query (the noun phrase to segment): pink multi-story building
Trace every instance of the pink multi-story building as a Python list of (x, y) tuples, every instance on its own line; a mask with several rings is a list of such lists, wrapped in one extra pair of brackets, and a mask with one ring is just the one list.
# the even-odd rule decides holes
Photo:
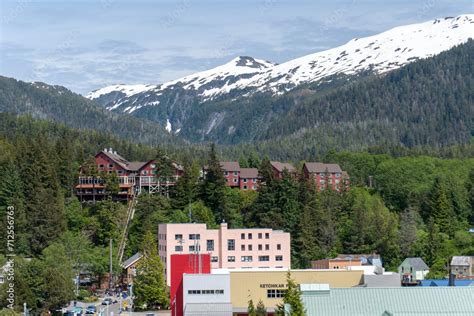
[(211, 254), (211, 268), (226, 268), (230, 269), (239, 268), (291, 268), (290, 245), (290, 234), (282, 231), (262, 228), (229, 229), (226, 223), (222, 223), (218, 229), (208, 229), (206, 224), (190, 223), (192, 224), (160, 224), (158, 228), (158, 248), (160, 257), (165, 266), (165, 271), (168, 285), (170, 280), (170, 255), (175, 254), (185, 254), (194, 253)]

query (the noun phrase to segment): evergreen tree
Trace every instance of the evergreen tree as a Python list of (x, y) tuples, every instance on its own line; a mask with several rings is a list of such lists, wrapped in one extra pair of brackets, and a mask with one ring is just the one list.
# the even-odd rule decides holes
[(156, 170), (156, 175), (158, 178), (162, 178), (161, 182), (162, 181), (166, 181), (165, 180), (173, 175), (173, 168), (172, 161), (168, 155), (162, 150), (161, 149), (157, 149), (155, 161), (157, 167)]
[(287, 285), (285, 294), (283, 298), (283, 302), (277, 305), (276, 314), (280, 316), (285, 316), (285, 305), (287, 304), (290, 309), (290, 314), (293, 316), (305, 316), (306, 314), (303, 304), (301, 300), (301, 292), (298, 285), (291, 277), (291, 273), (292, 272), (288, 271), (287, 276)]
[(201, 195), (204, 202), (214, 213), (217, 221), (220, 222), (229, 220), (229, 217), (225, 192), (226, 187), (224, 174), (217, 156), (214, 144), (211, 144), (210, 149), (206, 173), (202, 185)]
[(104, 181), (104, 184), (105, 192), (108, 196), (111, 199), (119, 194), (120, 190), (120, 187), (119, 178), (116, 172), (112, 172), (107, 174), (107, 173), (102, 175), (101, 177)]
[(453, 223), (454, 217), (452, 205), (448, 198), (447, 191), (445, 185), (439, 177), (436, 178), (430, 193), (430, 199), (429, 203), (430, 209), (430, 214), (433, 218), (434, 222), (439, 228), (441, 232), (446, 233), (451, 236), (453, 235)]
[(254, 303), (251, 297), (248, 302), (248, 306), (247, 311), (248, 316), (255, 316), (257, 315)]
[(184, 209), (188, 207), (192, 203), (196, 201), (198, 195), (199, 171), (199, 166), (195, 163), (187, 163), (183, 166), (185, 171), (183, 176), (178, 179), (175, 190), (175, 193), (172, 199), (172, 206), (176, 209)]
[(317, 224), (314, 217), (314, 213), (310, 206), (305, 206), (300, 221), (298, 231), (298, 236), (296, 237), (295, 246), (292, 250), (294, 253), (295, 258), (292, 260), (294, 264), (292, 264), (298, 268), (311, 268), (311, 260), (315, 259), (319, 256), (320, 252), (316, 237), (316, 230)]
[(148, 232), (144, 238), (142, 253), (143, 257), (138, 264), (137, 269), (137, 275), (134, 281), (134, 292), (136, 296), (135, 301), (136, 306), (149, 309), (160, 308), (166, 308), (169, 303), (163, 265), (157, 251), (156, 242), (152, 233)]
[(44, 145), (44, 141), (40, 139), (33, 139), (32, 141), (21, 146), (18, 159), (22, 160), (20, 175), (23, 179), (28, 179), (23, 184), (23, 193), (25, 200), (25, 205), (28, 221), (29, 241), (31, 250), (35, 254), (39, 254), (42, 250), (59, 236), (66, 228), (66, 222), (63, 203), (63, 197), (59, 188), (59, 183), (46, 151), (47, 146)]
[(40, 262), (38, 262), (41, 273), (41, 279), (42, 283), (40, 289), (42, 294), (41, 299), (41, 305), (44, 311), (50, 310), (51, 311), (59, 309), (67, 305), (74, 297), (74, 285), (73, 283), (74, 275), (71, 263), (67, 256), (64, 246), (58, 243), (54, 243), (44, 250)]
[(267, 311), (265, 306), (262, 300), (260, 298), (257, 304), (256, 311), (256, 316), (265, 316), (267, 315)]
[(471, 224), (474, 224), (474, 168), (471, 168), (468, 178), (465, 184), (468, 196), (468, 200), (470, 205), (470, 213), (468, 217), (468, 221), (469, 220)]
[(408, 257), (413, 256), (412, 248), (417, 239), (417, 227), (415, 218), (416, 212), (413, 207), (410, 207), (404, 211), (401, 215), (400, 224), (400, 229), (399, 233), (400, 237), (401, 253), (402, 257)]

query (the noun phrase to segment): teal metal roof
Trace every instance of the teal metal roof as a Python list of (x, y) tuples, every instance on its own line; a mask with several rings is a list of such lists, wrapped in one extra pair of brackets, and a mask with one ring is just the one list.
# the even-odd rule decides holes
[(327, 295), (323, 294), (315, 295), (310, 292), (302, 292), (302, 299), (308, 316), (317, 316), (364, 315), (385, 316), (389, 315), (398, 316), (402, 315), (405, 316), (414, 315), (418, 316), (439, 315), (474, 315), (474, 288), (468, 287), (402, 287), (400, 288), (343, 288), (331, 289)]

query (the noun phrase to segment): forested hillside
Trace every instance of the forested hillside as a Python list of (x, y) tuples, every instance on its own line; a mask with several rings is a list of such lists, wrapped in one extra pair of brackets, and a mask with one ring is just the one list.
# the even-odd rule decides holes
[[(82, 206), (72, 193), (78, 166), (104, 147), (113, 147), (129, 159), (141, 159), (158, 158), (161, 168), (166, 168), (173, 158), (182, 159), (187, 171), (171, 194), (171, 198), (144, 194), (140, 196), (130, 231), (125, 256), (133, 254), (143, 247), (146, 232), (156, 233), (158, 222), (204, 222), (212, 227), (225, 220), (233, 227), (269, 227), (290, 231), (292, 238), (292, 261), (294, 267), (308, 267), (311, 260), (328, 257), (338, 253), (380, 253), (387, 269), (394, 269), (406, 256), (420, 256), (430, 265), (432, 276), (441, 277), (446, 275), (446, 264), (452, 255), (474, 255), (474, 236), (466, 231), (474, 225), (474, 158), (443, 159), (425, 156), (396, 156), (363, 152), (328, 152), (321, 160), (337, 163), (351, 175), (352, 188), (347, 192), (337, 193), (329, 190), (319, 193), (301, 174), (294, 177), (287, 173), (281, 180), (273, 178), (268, 158), (239, 153), (241, 165), (258, 165), (265, 184), (256, 193), (226, 188), (219, 162), (219, 154), (212, 148), (206, 152), (192, 149), (183, 149), (181, 155), (177, 149), (170, 149), (167, 155), (160, 149), (134, 144), (95, 132), (78, 131), (53, 123), (1, 114), (0, 119), (0, 215), (4, 220), (7, 206), (14, 206), (16, 232), (15, 251), (18, 256), (34, 258), (28, 262), (18, 258), (15, 273), (17, 302), (27, 302), (34, 312), (57, 308), (74, 297), (71, 278), (85, 265), (100, 279), (107, 271), (107, 246), (110, 238), (116, 246), (125, 222), (126, 209), (123, 204), (109, 200)], [(209, 167), (207, 180), (199, 180), (199, 168), (205, 160)], [(0, 226), (0, 235), (4, 238), (6, 224)], [(114, 262), (115, 269), (119, 270), (118, 262)]]
[(290, 156), (295, 152), (312, 155), (324, 153), (330, 149), (341, 149), (358, 150), (380, 145), (413, 147), (418, 146), (439, 147), (469, 143), (472, 134), (473, 94), (470, 88), (474, 84), (472, 76), (474, 41), (466, 43), (432, 58), (418, 61), (382, 76), (372, 76), (368, 73), (360, 74), (357, 78), (344, 76), (333, 76), (328, 82), (305, 86), (279, 97), (262, 94), (253, 97), (196, 104), (189, 113), (189, 124), (184, 124), (179, 136), (195, 141), (210, 140), (222, 143), (246, 144), (242, 147), (256, 146), (268, 153), (273, 151)]
[(84, 129), (112, 133), (116, 136), (142, 143), (153, 145), (175, 142), (179, 141), (167, 133), (164, 128), (155, 123), (125, 115), (117, 115), (106, 110), (91, 101), (60, 86), (53, 86), (42, 83), (28, 83), (0, 76), (0, 112), (4, 112), (19, 115), (29, 115), (35, 118), (43, 119), (61, 123), (77, 129)]
[(276, 148), (310, 148), (314, 151), (324, 152), (331, 148), (355, 150), (365, 149), (372, 146), (385, 144), (410, 147), (427, 145), (437, 147), (458, 144), (465, 144), (469, 142), (473, 132), (472, 124), (474, 103), (472, 87), (474, 83), (473, 75), (474, 41), (470, 41), (432, 58), (418, 61), (384, 75), (361, 74), (356, 78), (336, 76), (322, 86), (306, 86), (278, 97), (271, 97), (264, 94), (253, 97), (217, 102), (208, 102), (195, 107), (191, 113), (190, 123), (184, 126), (179, 135), (194, 141), (208, 140), (224, 143), (258, 143), (264, 146), (272, 146)]
[(370, 78), (349, 84), (321, 97), (316, 97), (292, 107), (288, 113), (272, 123), (266, 134), (260, 138), (271, 140), (281, 136), (297, 134), (297, 138), (313, 143), (316, 136), (322, 144), (331, 142), (347, 149), (384, 143), (399, 144), (409, 147), (420, 145), (442, 146), (467, 143), (469, 142), (474, 130), (472, 125), (474, 112), (474, 79), (472, 75), (474, 68), (474, 40), (470, 41), (438, 56), (410, 64), (381, 78)]

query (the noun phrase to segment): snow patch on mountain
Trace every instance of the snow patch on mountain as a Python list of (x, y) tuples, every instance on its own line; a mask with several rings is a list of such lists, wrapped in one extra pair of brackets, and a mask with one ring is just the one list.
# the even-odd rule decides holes
[(123, 93), (127, 97), (129, 97), (140, 93), (145, 91), (149, 91), (157, 87), (156, 85), (144, 84), (129, 85), (123, 84), (113, 85), (109, 86), (99, 89), (93, 91), (86, 95), (86, 98), (93, 99), (99, 98), (100, 96), (108, 94), (114, 92), (119, 92)]
[[(270, 92), (274, 94), (281, 94), (303, 84), (317, 82), (333, 75), (353, 75), (366, 71), (381, 73), (396, 69), (416, 60), (431, 57), (465, 42), (474, 36), (474, 15), (460, 15), (462, 16), (438, 19), (422, 23), (397, 27), (373, 36), (354, 39), (339, 47), (305, 56), (278, 65), (267, 61), (245, 56), (238, 57), (223, 65), (159, 85), (115, 85), (96, 90), (85, 96), (91, 99), (96, 99), (110, 95), (112, 100), (102, 100), (108, 109), (131, 113), (137, 110), (139, 106), (156, 106), (161, 103), (165, 107), (173, 99), (175, 105), (177, 99), (165, 98), (161, 95), (184, 90), (189, 92), (188, 97), (195, 97), (201, 102), (223, 96), (235, 91), (242, 91), (232, 97), (245, 97), (260, 92)], [(210, 123), (211, 130), (218, 123), (219, 118), (215, 117)]]
[(170, 133), (172, 132), (172, 126), (170, 121), (169, 118), (167, 120), (165, 129)]

